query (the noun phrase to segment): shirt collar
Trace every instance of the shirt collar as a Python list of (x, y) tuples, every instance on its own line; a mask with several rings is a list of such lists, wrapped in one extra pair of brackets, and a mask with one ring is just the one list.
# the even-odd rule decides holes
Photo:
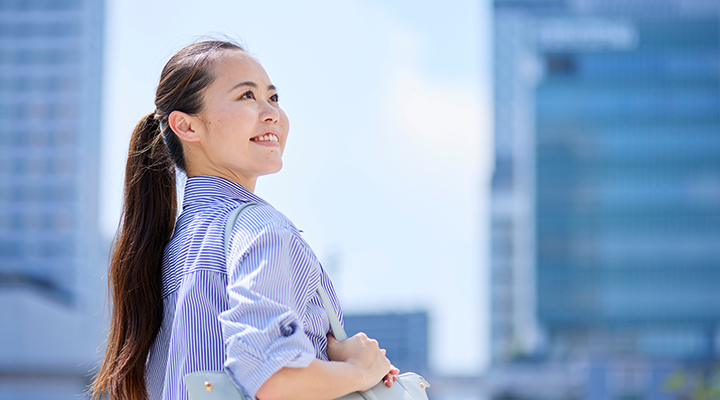
[(193, 203), (206, 203), (216, 201), (218, 197), (234, 199), (243, 202), (256, 202), (269, 205), (265, 200), (254, 194), (238, 183), (220, 177), (212, 176), (195, 176), (187, 179), (183, 200), (183, 208)]

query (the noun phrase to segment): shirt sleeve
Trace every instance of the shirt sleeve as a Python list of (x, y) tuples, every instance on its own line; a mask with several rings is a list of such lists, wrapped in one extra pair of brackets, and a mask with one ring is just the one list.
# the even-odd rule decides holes
[(240, 260), (235, 262), (228, 271), (228, 285), (229, 309), (219, 315), (226, 348), (225, 369), (250, 399), (254, 399), (257, 392), (269, 377), (284, 367), (307, 367), (315, 357), (314, 347), (304, 331), (302, 322), (298, 314), (296, 301), (293, 297), (293, 275), (292, 242), (295, 236), (289, 228), (280, 224), (271, 223), (260, 228), (249, 236), (249, 243)]

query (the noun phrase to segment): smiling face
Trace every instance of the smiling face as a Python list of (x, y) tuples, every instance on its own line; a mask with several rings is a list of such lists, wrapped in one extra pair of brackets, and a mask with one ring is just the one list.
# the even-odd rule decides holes
[(282, 156), (289, 128), (287, 116), (279, 106), (277, 92), (263, 68), (252, 56), (240, 51), (229, 50), (221, 53), (213, 63), (214, 80), (205, 90), (203, 96), (203, 109), (198, 115), (189, 117), (193, 124), (193, 140), (182, 143), (188, 160), (188, 176), (205, 175), (219, 176), (239, 183), (252, 191), (258, 176), (278, 172), (282, 166)]

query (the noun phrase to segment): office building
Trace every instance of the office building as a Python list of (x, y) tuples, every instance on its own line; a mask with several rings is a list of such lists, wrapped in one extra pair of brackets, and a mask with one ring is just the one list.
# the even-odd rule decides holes
[(547, 363), (574, 364), (582, 386), (571, 396), (596, 399), (624, 397), (663, 398), (662, 384), (678, 365), (709, 363), (720, 355), (720, 200), (720, 3), (700, 0), (495, 0), (496, 166), (493, 180), (492, 237), (492, 356), (495, 367), (535, 361), (540, 372)]
[(380, 343), (381, 347), (387, 350), (386, 356), (403, 372), (411, 371), (425, 375), (428, 371), (428, 323), (427, 312), (414, 312), (412, 313), (368, 314), (349, 314), (344, 316), (345, 331), (350, 336), (363, 332)]
[(98, 229), (98, 189), (103, 18), (103, 2), (96, 0), (1, 0), (0, 5), (0, 321), (0, 399), (77, 399), (89, 379), (86, 372), (96, 363), (101, 340), (102, 306), (106, 304), (102, 277), (106, 270), (107, 253), (102, 255)]

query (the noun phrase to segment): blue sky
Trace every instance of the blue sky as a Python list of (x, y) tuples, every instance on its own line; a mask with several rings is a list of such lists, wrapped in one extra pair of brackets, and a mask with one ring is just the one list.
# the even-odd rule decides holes
[(487, 364), (489, 328), (487, 294), (489, 182), (492, 162), (492, 116), (490, 74), (490, 19), (487, 1), (418, 2), (414, 1), (278, 1), (256, 2), (220, 0), (190, 1), (109, 0), (107, 6), (104, 93), (101, 215), (102, 231), (110, 239), (119, 219), (124, 163), (130, 132), (140, 118), (154, 109), (152, 102), (160, 70), (169, 57), (181, 47), (205, 34), (222, 34), (240, 41), (263, 65), (277, 87), (291, 126), (281, 173), (260, 178), (255, 192), (286, 214), (301, 230), (334, 280), (346, 312), (428, 311), (430, 315), (430, 364), (437, 372), (449, 374), (479, 373)]

